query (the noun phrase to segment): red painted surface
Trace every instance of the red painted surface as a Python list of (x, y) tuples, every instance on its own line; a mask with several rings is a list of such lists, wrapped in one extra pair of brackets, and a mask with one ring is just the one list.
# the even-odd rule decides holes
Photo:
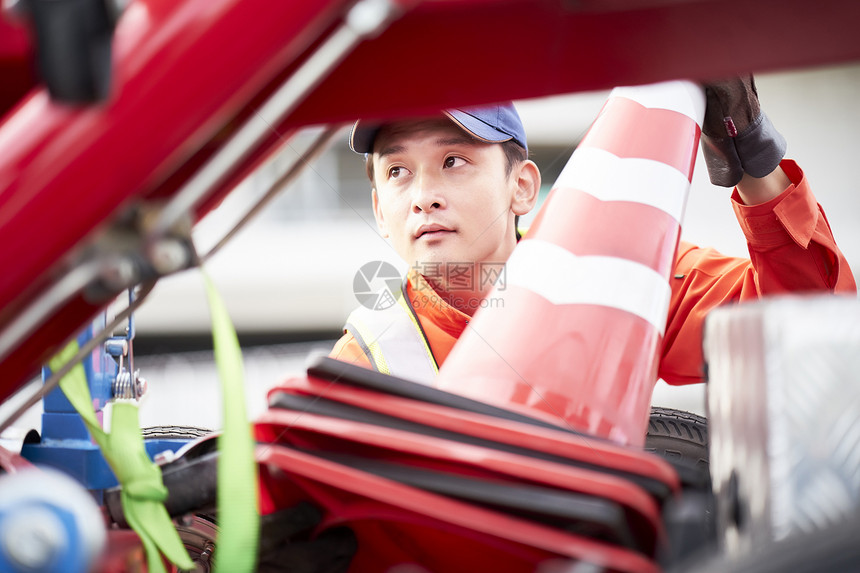
[(630, 473), (654, 479), (666, 485), (672, 491), (679, 492), (680, 484), (675, 471), (664, 460), (638, 449), (623, 447), (606, 440), (491, 417), (442, 406), (379, 393), (309, 377), (296, 377), (288, 380), (271, 392), (284, 391), (310, 396), (317, 396), (398, 418), (483, 439), (505, 443), (595, 465), (609, 469)]
[(265, 490), (292, 492), (291, 501), (312, 498), (327, 514), (319, 530), (346, 525), (356, 534), (359, 549), (349, 566), (352, 573), (384, 571), (398, 564), (417, 563), (432, 571), (467, 572), (481, 570), (507, 572), (534, 571), (537, 565), (553, 559), (581, 559), (602, 565), (607, 572), (657, 572), (656, 566), (647, 559), (633, 552), (487, 509), (407, 486), (282, 446), (266, 444), (257, 447), (257, 460), (266, 467), (278, 467), (277, 473), (264, 472), (262, 478)]
[(634, 528), (654, 548), (658, 537), (663, 535), (660, 513), (655, 501), (643, 490), (627, 480), (602, 472), (583, 469), (463, 443), (377, 426), (305, 413), (298, 416), (293, 412), (272, 408), (255, 421), (257, 439), (264, 442), (287, 444), (299, 448), (347, 454), (371, 460), (378, 460), (455, 475), (478, 477), (511, 484), (539, 484), (556, 490), (588, 495), (613, 501), (625, 508), (627, 516)]
[[(40, 274), (95, 227), (105, 222), (123, 202), (156, 186), (213, 135), (277, 71), (291, 62), (320, 28), (321, 8), (313, 3), (234, 1), (173, 3), (154, 0), (134, 3), (125, 13), (116, 32), (114, 96), (105, 106), (76, 110), (51, 103), (43, 91), (37, 92), (0, 127), (2, 210), (0, 216), (0, 265), (18, 270), (0, 277), (0, 304), (8, 303)], [(239, 31), (251, 29), (255, 33), (244, 35)]]
[(359, 47), (295, 114), (295, 121), (308, 123), (376, 116), (382, 117), (434, 111), (442, 107), (610, 88), (621, 85), (636, 85), (672, 79), (722, 77), (744, 71), (771, 71), (843, 62), (860, 59), (860, 43), (856, 42), (856, 22), (860, 20), (860, 5), (850, 0), (682, 0), (669, 2), (662, 0), (459, 0), (424, 0), (376, 39)]
[[(104, 105), (76, 109), (51, 102), (44, 90), (34, 91), (0, 126), (0, 265), (10, 271), (0, 274), (0, 329), (8, 325), (21, 311), (26, 300), (44, 291), (45, 283), (55, 280), (59, 261), (100, 230), (131, 201), (152, 192), (209, 142), (219, 139), (219, 132), (271, 79), (294, 62), (339, 13), (339, 3), (276, 2), (237, 0), (171, 2), (158, 0), (133, 2), (118, 24), (114, 46), (114, 81), (112, 98)], [(37, 335), (21, 343), (35, 349), (14, 357), (15, 367), (2, 364), (4, 371), (15, 370), (0, 386), (0, 399), (5, 398), (69, 336), (93, 314), (79, 309), (62, 316), (56, 314)]]

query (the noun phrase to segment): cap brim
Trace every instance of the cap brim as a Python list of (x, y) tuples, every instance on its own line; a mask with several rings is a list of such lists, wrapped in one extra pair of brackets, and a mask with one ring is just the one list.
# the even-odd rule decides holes
[[(513, 140), (525, 147), (524, 142), (519, 142), (517, 138), (490, 125), (466, 111), (459, 109), (452, 109), (441, 112), (449, 119), (462, 129), (478, 140), (487, 143), (499, 143)], [(349, 138), (349, 146), (354, 152), (364, 154), (372, 153), (375, 140), (383, 124), (358, 120), (352, 127)]]
[(357, 153), (372, 153), (373, 144), (376, 136), (380, 129), (381, 125), (358, 120), (352, 127), (349, 138), (349, 145), (352, 150)]
[(513, 137), (507, 134), (501, 132), (478, 119), (468, 113), (458, 109), (453, 109), (442, 112), (459, 126), (480, 141), (491, 143), (498, 143), (511, 140)]

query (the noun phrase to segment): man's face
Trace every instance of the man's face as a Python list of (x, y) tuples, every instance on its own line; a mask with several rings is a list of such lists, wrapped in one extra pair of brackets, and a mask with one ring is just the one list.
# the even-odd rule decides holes
[(518, 169), (508, 176), (506, 169), (507, 162), (501, 145), (478, 142), (445, 117), (437, 119), (395, 123), (385, 126), (376, 138), (372, 159), (374, 172), (373, 206), (378, 224), (384, 236), (389, 237), (398, 253), (408, 264), (459, 263), (471, 264), (505, 262), (515, 245), (514, 214), (524, 214), (532, 207), (522, 205)]

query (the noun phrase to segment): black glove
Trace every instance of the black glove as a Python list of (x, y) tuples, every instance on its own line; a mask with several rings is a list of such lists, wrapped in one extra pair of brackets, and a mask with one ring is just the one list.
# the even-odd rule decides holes
[(704, 155), (711, 182), (715, 185), (733, 188), (740, 180), (745, 172), (759, 179), (769, 174), (778, 166), (785, 153), (786, 141), (761, 110), (753, 77), (749, 76), (704, 84), (707, 103), (701, 138)]

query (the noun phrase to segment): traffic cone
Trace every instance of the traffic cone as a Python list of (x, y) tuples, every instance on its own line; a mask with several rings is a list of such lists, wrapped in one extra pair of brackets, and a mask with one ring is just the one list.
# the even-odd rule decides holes
[(680, 223), (690, 186), (706, 101), (700, 85), (678, 81), (633, 88), (616, 88), (562, 172), (526, 237), (517, 245), (497, 283), (439, 371), (438, 388), (521, 412), (623, 444), (643, 445), (671, 293), (669, 283), (680, 234)]

